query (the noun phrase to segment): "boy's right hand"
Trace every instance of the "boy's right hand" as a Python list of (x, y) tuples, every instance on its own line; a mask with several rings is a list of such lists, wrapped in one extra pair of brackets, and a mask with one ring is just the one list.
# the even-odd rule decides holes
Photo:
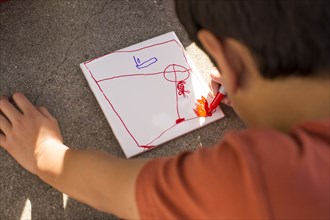
[[(212, 92), (213, 97), (217, 94), (219, 89), (222, 84), (222, 81), (220, 72), (216, 70), (212, 70), (214, 71), (211, 71), (209, 81), (209, 86)], [(229, 106), (232, 107), (231, 102), (228, 97), (229, 96), (225, 96), (221, 102), (224, 104)]]

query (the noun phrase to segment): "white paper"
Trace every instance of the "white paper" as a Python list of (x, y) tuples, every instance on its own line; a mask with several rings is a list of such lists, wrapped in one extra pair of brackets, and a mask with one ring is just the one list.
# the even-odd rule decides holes
[(211, 117), (199, 118), (195, 115), (194, 111), (196, 100), (204, 96), (210, 103), (211, 99), (208, 95), (210, 90), (197, 71), (174, 32), (165, 34), (103, 56), (99, 58), (84, 62), (80, 66), (119, 143), (128, 158), (147, 150), (152, 146), (156, 146), (224, 117), (223, 111), (218, 107)]

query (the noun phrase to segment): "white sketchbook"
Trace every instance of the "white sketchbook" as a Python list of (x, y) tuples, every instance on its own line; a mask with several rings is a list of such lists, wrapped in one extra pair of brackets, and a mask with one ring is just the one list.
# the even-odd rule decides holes
[(208, 95), (210, 91), (208, 87), (185, 52), (184, 48), (173, 31), (103, 56), (80, 64), (82, 70), (94, 94), (127, 158), (131, 157), (210, 123), (225, 116), (219, 106), (210, 117), (197, 117), (194, 111), (196, 100), (205, 97), (210, 104), (212, 98)]

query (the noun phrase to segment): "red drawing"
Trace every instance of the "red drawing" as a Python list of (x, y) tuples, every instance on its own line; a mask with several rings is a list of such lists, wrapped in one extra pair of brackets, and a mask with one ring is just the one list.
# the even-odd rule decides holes
[(178, 124), (186, 120), (184, 119), (186, 118), (179, 118), (176, 120), (176, 124)]
[(179, 81), (177, 84), (178, 95), (183, 95), (183, 97), (186, 97), (186, 93), (190, 93), (190, 92), (189, 90), (185, 90), (185, 86), (186, 82), (184, 81)]
[[(181, 123), (188, 121), (197, 119), (199, 117), (207, 117), (207, 115), (201, 113), (200, 108), (194, 109), (194, 111), (197, 115), (197, 117), (187, 118), (182, 117), (183, 114), (180, 110), (179, 103), (179, 99), (183, 98), (187, 98), (187, 94), (190, 94), (189, 88), (186, 88), (186, 82), (189, 78), (192, 72), (191, 68), (188, 63), (183, 47), (176, 41), (175, 39), (144, 47), (134, 50), (119, 50), (112, 53), (128, 53), (132, 54), (132, 61), (134, 57), (134, 65), (138, 65), (139, 69), (143, 68), (148, 69), (153, 66), (157, 64), (158, 58), (154, 57), (151, 58), (142, 63), (136, 56), (134, 56), (136, 52), (150, 48), (155, 47), (166, 44), (175, 44), (182, 49), (182, 54), (185, 60), (185, 65), (174, 64), (170, 64), (165, 67), (164, 71), (157, 72), (143, 73), (144, 74), (139, 73), (121, 74), (109, 77), (96, 77), (94, 73), (91, 70), (89, 66), (92, 62), (96, 61), (104, 56), (89, 61), (85, 62), (84, 64), (98, 88), (103, 95), (106, 100), (111, 108), (118, 118), (128, 134), (136, 144), (137, 146), (146, 149), (154, 148), (153, 143), (169, 130)], [(169, 127), (163, 131), (156, 137), (148, 143), (139, 143), (139, 142), (125, 122), (122, 115), (118, 112), (113, 103), (106, 93), (102, 88), (101, 83), (107, 82), (123, 78), (140, 77), (147, 77), (158, 76), (162, 77), (168, 82), (173, 84), (173, 91), (175, 94), (175, 103), (176, 119), (174, 119), (173, 124)], [(207, 107), (207, 101), (203, 96), (202, 98), (206, 104)], [(200, 113), (198, 115), (196, 111)], [(106, 56), (111, 54), (107, 54)], [(205, 111), (205, 105), (204, 108)]]

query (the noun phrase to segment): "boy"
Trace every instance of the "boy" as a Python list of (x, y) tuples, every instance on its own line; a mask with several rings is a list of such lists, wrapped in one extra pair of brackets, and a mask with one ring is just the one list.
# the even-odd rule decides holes
[(123, 218), (185, 219), (189, 218), (218, 219), (329, 219), (329, 138), (329, 102), (330, 38), (328, 1), (191, 1), (177, 1), (178, 16), (190, 35), (221, 68), (222, 78), (217, 74), (213, 75), (213, 88), (218, 88), (220, 81), (224, 85), (234, 108), (250, 128), (241, 132), (231, 132), (216, 146), (168, 158), (149, 160), (136, 159), (126, 160), (115, 158), (107, 154), (93, 151), (73, 150), (64, 145), (56, 119), (43, 107), (35, 107), (21, 93), (14, 93), (13, 98), (18, 110), (3, 96), (0, 101), (0, 144), (25, 168), (52, 186), (78, 200), (88, 204), (100, 210), (113, 213)]

